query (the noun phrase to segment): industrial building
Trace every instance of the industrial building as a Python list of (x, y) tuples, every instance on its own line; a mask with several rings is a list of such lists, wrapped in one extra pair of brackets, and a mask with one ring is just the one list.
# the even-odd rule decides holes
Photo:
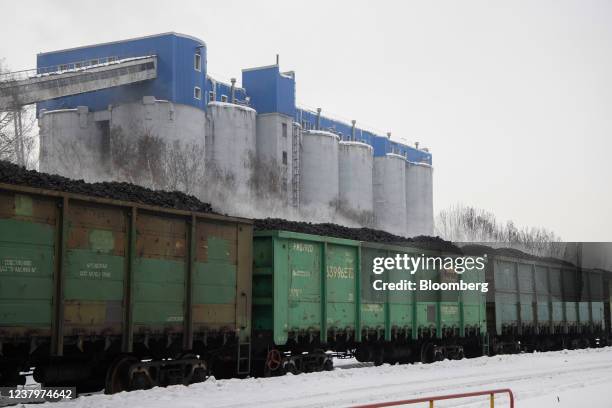
[[(433, 233), (432, 155), (428, 150), (392, 141), (389, 135), (381, 135), (326, 116), (320, 110), (314, 111), (296, 106), (296, 78), (294, 72), (282, 72), (278, 64), (242, 70), (241, 82), (222, 83), (207, 74), (206, 43), (196, 38), (174, 32), (145, 37), (37, 54), (37, 75), (23, 86), (28, 104), (36, 101), (41, 135), (40, 170), (94, 181), (115, 178), (138, 181), (134, 174), (141, 171), (154, 182), (157, 167), (174, 163), (172, 174), (182, 174), (182, 178), (164, 184), (170, 188), (185, 189), (216, 205), (236, 203), (235, 211), (241, 215), (274, 216), (285, 210), (294, 217), (341, 222), (377, 227), (396, 234), (410, 236)], [(161, 143), (164, 149), (173, 149), (174, 155), (160, 163), (158, 152)]]

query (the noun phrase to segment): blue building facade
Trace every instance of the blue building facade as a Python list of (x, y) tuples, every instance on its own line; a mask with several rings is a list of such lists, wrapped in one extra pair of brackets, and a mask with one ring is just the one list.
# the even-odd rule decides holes
[[(296, 106), (296, 82), (294, 72), (281, 72), (277, 65), (242, 70), (242, 88), (218, 81), (207, 75), (207, 63), (206, 44), (197, 38), (177, 33), (165, 33), (152, 36), (38, 54), (37, 65), (40, 71), (60, 71), (108, 63), (123, 59), (155, 55), (157, 59), (157, 78), (149, 81), (37, 103), (37, 110), (54, 110), (86, 106), (92, 111), (105, 110), (110, 105), (140, 101), (143, 96), (151, 96), (179, 104), (189, 105), (206, 111), (208, 103), (212, 101), (224, 101), (248, 105), (255, 109), (258, 114), (279, 113), (290, 117), (306, 129), (318, 128), (338, 134), (344, 141), (352, 138), (352, 125), (324, 116), (317, 117), (317, 113)], [(410, 161), (432, 164), (431, 153), (391, 140), (387, 137), (356, 127), (355, 139), (374, 146), (374, 156), (383, 156), (389, 153), (395, 153), (404, 156)]]
[[(153, 55), (157, 55), (157, 76), (155, 80), (47, 101), (38, 104), (38, 109), (52, 110), (79, 106), (87, 106), (93, 111), (106, 109), (109, 105), (137, 101), (145, 95), (152, 95), (159, 99), (206, 109), (206, 100), (202, 97), (198, 99), (194, 97), (194, 90), (197, 86), (201, 90), (206, 88), (206, 44), (197, 38), (174, 33), (168, 33), (123, 41), (107, 43), (52, 52), (37, 54), (37, 66), (39, 70), (56, 66), (58, 70), (72, 69), (90, 65), (102, 64), (122, 59)], [(195, 69), (197, 57), (199, 61), (199, 70)]]
[[(390, 153), (397, 154), (406, 157), (408, 161), (422, 163), (432, 164), (432, 157), (431, 153), (394, 141), (385, 136), (379, 135), (367, 130), (355, 126), (355, 141), (366, 143), (372, 146), (374, 151), (374, 156), (383, 156)], [(317, 117), (317, 113), (306, 109), (297, 108), (295, 118), (296, 122), (300, 123), (304, 129), (315, 129), (317, 125), (317, 120), (319, 121), (319, 128), (336, 134), (343, 140), (347, 141), (352, 139), (352, 125), (335, 119), (323, 116)]]

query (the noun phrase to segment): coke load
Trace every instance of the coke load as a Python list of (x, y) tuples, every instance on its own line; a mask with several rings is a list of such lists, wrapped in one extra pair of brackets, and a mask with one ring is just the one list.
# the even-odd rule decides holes
[(177, 191), (172, 192), (147, 189), (143, 187), (123, 182), (110, 182), (88, 183), (82, 180), (76, 180), (26, 169), (6, 161), (0, 161), (0, 183), (16, 185), (85, 195), (116, 200), (136, 202), (142, 204), (182, 210), (208, 213), (213, 212), (211, 205), (200, 201), (196, 197)]

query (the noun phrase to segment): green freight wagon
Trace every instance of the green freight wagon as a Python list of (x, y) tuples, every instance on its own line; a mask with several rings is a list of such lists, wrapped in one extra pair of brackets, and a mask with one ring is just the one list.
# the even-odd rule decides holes
[(499, 353), (535, 350), (543, 351), (562, 348), (578, 348), (599, 345), (604, 336), (605, 326), (603, 284), (603, 273), (580, 268), (563, 261), (538, 259), (527, 256), (523, 257), (497, 254), (492, 249), (486, 271), (486, 279), (492, 286), (487, 298), (487, 321), (491, 342), (490, 353)]
[[(269, 373), (289, 370), (293, 372), (305, 370), (312, 365), (329, 368), (330, 361), (321, 348), (328, 343), (328, 339), (335, 339), (340, 344), (353, 342), (360, 333), (359, 310), (359, 242), (350, 240), (281, 231), (254, 232), (253, 252), (253, 361), (256, 366)], [(296, 356), (291, 359), (283, 359), (278, 350), (294, 350)], [(308, 359), (299, 357), (302, 350), (310, 352), (312, 358)]]
[[(481, 341), (486, 331), (485, 308), (485, 294), (474, 290), (447, 290), (421, 289), (421, 280), (433, 284), (458, 283), (463, 280), (466, 284), (484, 282), (484, 270), (479, 271), (471, 267), (461, 274), (437, 264), (428, 268), (420, 267), (412, 274), (404, 270), (392, 269), (380, 275), (372, 274), (372, 268), (375, 258), (392, 258), (406, 254), (409, 258), (436, 259), (458, 258), (459, 254), (415, 247), (362, 242), (361, 247), (361, 318), (365, 339), (356, 348), (358, 359), (365, 361), (385, 362), (430, 361), (446, 358), (461, 358), (466, 350), (471, 355), (481, 353)], [(374, 280), (390, 283), (405, 281), (413, 283), (415, 290), (374, 290)]]
[(110, 392), (175, 383), (187, 383), (203, 380), (210, 369), (249, 372), (249, 363), (252, 226), (250, 221), (211, 214), (187, 212), (112, 200), (11, 185), (0, 185), (0, 382), (4, 385), (22, 384), (25, 378), (18, 373), (35, 366), (34, 379), (46, 385), (75, 385), (81, 389), (105, 389)]
[(424, 251), (416, 248), (366, 243), (343, 239), (283, 231), (259, 231), (254, 233), (253, 254), (253, 363), (266, 374), (273, 374), (330, 368), (331, 361), (325, 350), (346, 354), (355, 350), (358, 359), (377, 363), (434, 359), (438, 357), (459, 357), (463, 354), (461, 336), (475, 336), (477, 344), (484, 333), (484, 297), (455, 294), (453, 298), (443, 299), (439, 291), (375, 290), (373, 284), (423, 279), (439, 282), (439, 271), (419, 271), (413, 275), (404, 271), (392, 270), (376, 276), (372, 271), (373, 259), (407, 253), (412, 256), (441, 256), (440, 251)]

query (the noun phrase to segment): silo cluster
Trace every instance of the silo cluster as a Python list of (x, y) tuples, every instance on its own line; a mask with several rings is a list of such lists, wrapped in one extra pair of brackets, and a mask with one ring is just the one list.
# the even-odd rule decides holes
[[(97, 78), (93, 87), (61, 86), (63, 96), (43, 96), (37, 106), (40, 128), (40, 170), (89, 181), (122, 180), (157, 189), (170, 189), (188, 192), (232, 214), (248, 217), (274, 216), (379, 228), (400, 235), (433, 234), (432, 169), (430, 153), (425, 149), (413, 148), (366, 129), (356, 127), (356, 119), (349, 123), (321, 115), (322, 109), (311, 110), (297, 106), (295, 71), (281, 71), (278, 56), (275, 64), (243, 69), (240, 87), (234, 77), (227, 83), (212, 78), (207, 71), (206, 44), (198, 38), (176, 33), (163, 34), (38, 54), (37, 67), (54, 75), (54, 81), (75, 76), (72, 71), (91, 70), (85, 78)], [(140, 58), (146, 76), (119, 66)], [(122, 69), (127, 74), (120, 81), (98, 74), (102, 63), (105, 73)]]
[(41, 170), (85, 179), (92, 181), (113, 177), (114, 144), (122, 137), (135, 142), (138, 136), (151, 136), (159, 139), (170, 149), (180, 148), (185, 160), (190, 157), (205, 164), (204, 190), (214, 205), (226, 205), (232, 200), (233, 208), (240, 216), (261, 215), (265, 208), (254, 208), (264, 192), (272, 193), (278, 189), (278, 195), (268, 194), (267, 206), (282, 215), (285, 209), (299, 210), (308, 219), (374, 227), (402, 236), (433, 235), (433, 216), (432, 165), (408, 161), (404, 156), (391, 153), (375, 157), (372, 145), (355, 141), (341, 141), (339, 136), (329, 131), (298, 129), (290, 116), (272, 114), (260, 115), (248, 106), (223, 102), (210, 102), (206, 112), (194, 107), (145, 97), (141, 101), (116, 105), (103, 111), (89, 112), (88, 107), (40, 112)]
[(383, 156), (374, 156), (372, 147), (366, 143), (339, 140), (338, 136), (325, 131), (311, 130), (304, 132), (300, 152), (301, 169), (300, 174), (300, 206), (307, 208), (320, 207), (331, 208), (338, 215), (360, 225), (369, 225), (402, 236), (433, 235), (433, 167), (425, 163), (410, 162), (402, 155), (390, 153)]

